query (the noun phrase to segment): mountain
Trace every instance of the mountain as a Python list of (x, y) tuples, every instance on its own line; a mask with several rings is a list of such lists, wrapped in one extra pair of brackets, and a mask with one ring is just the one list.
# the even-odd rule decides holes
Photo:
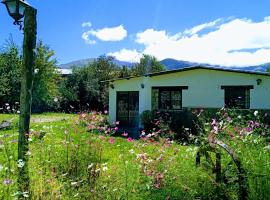
[(168, 58), (161, 61), (160, 62), (169, 70), (179, 69), (187, 67), (198, 66), (200, 65), (201, 66), (217, 68), (231, 69), (247, 71), (253, 71), (266, 72), (270, 67), (270, 62), (261, 65), (253, 66), (241, 67), (231, 66), (227, 67), (218, 65), (212, 65), (205, 63), (200, 63), (184, 61)]
[[(88, 64), (94, 61), (96, 59), (94, 58), (91, 58), (87, 59), (83, 59), (75, 61), (74, 61), (64, 64), (59, 65), (58, 68), (63, 69), (70, 69), (75, 66), (78, 67), (83, 67)], [(135, 64), (133, 63), (124, 61), (120, 61), (115, 59), (113, 62), (117, 65), (122, 66), (132, 67)]]
[[(247, 71), (253, 71), (266, 72), (269, 67), (270, 69), (270, 62), (260, 65), (255, 66), (239, 67), (230, 66), (232, 67), (226, 67), (218, 65), (212, 65), (205, 63), (199, 63), (186, 61), (171, 59), (172, 58), (168, 58), (161, 61), (160, 62), (165, 66), (167, 70), (171, 70), (178, 69), (195, 66), (201, 66), (217, 68), (231, 69)], [(78, 67), (82, 67), (94, 61), (94, 58), (88, 58), (90, 59), (85, 59), (79, 60), (64, 64), (57, 66), (61, 69), (70, 69), (74, 66)], [(116, 65), (123, 66), (131, 67), (135, 65), (137, 63), (133, 63), (124, 61), (120, 61), (115, 59), (114, 62)]]

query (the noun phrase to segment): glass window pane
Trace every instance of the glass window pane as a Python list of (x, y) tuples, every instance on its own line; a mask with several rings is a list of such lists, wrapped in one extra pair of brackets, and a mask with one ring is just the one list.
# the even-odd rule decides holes
[(158, 104), (159, 98), (159, 90), (157, 89), (152, 89), (152, 110), (157, 110), (159, 106)]
[(162, 109), (169, 110), (171, 106), (170, 91), (163, 90), (161, 91), (160, 92), (160, 109)]

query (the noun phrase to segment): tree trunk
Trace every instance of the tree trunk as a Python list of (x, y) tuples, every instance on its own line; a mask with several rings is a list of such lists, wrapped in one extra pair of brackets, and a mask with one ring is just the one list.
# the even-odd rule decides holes
[(20, 106), (19, 134), (18, 149), (18, 163), (22, 163), (18, 168), (19, 173), (18, 176), (18, 188), (19, 192), (26, 192), (30, 195), (30, 180), (28, 168), (28, 156), (26, 155), (29, 150), (29, 141), (28, 143), (29, 135), (30, 117), (31, 113), (32, 95), (33, 80), (34, 72), (35, 58), (36, 36), (37, 23), (36, 22), (36, 16), (37, 10), (31, 7), (27, 7), (25, 10), (24, 27), (23, 57), (23, 61), (21, 77), (21, 83)]

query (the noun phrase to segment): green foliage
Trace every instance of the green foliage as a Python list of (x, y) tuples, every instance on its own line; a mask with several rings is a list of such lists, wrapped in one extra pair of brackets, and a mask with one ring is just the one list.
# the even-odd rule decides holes
[(142, 58), (141, 58), (139, 63), (132, 68), (132, 75), (137, 76), (145, 75), (145, 74), (158, 72), (167, 70), (166, 69), (165, 66), (162, 65), (155, 57), (150, 55), (146, 55), (144, 54)]
[[(33, 100), (32, 107), (33, 111), (39, 111), (49, 110), (55, 108), (56, 104), (54, 101), (55, 97), (59, 96), (58, 85), (60, 78), (60, 74), (57, 72), (56, 59), (53, 59), (54, 53), (49, 47), (45, 45), (41, 41), (37, 44), (36, 53), (36, 58), (35, 73), (33, 87)], [(2, 107), (8, 102), (12, 107), (19, 102), (20, 98), (20, 84), (22, 65), (22, 57), (18, 48), (11, 39), (10, 39), (4, 47), (0, 53), (0, 106)]]
[(15, 102), (19, 102), (20, 81), (20, 77), (21, 63), (22, 65), (21, 58), (18, 48), (11, 39), (10, 39), (0, 52), (0, 106), (2, 106), (6, 103), (13, 104), (14, 106)]
[(101, 81), (112, 79), (119, 76), (120, 68), (113, 63), (113, 57), (101, 56), (99, 58), (90, 63), (86, 67), (78, 68), (74, 67), (72, 75), (68, 76), (64, 81), (61, 86), (62, 98), (62, 102), (66, 107), (69, 102), (72, 106), (77, 107), (84, 108), (87, 104), (89, 109), (98, 109), (102, 110), (108, 107), (108, 86)]
[[(48, 113), (50, 114), (33, 115), (31, 126), (29, 160), (32, 199), (147, 199), (151, 200), (162, 199), (226, 199), (237, 199), (238, 194), (233, 180), (226, 185), (217, 183), (212, 170), (207, 171), (195, 166), (195, 158), (198, 148), (193, 145), (185, 146), (165, 140), (141, 140), (128, 142), (127, 138), (111, 137), (107, 132), (107, 125), (103, 123), (106, 117), (99, 113), (73, 115)], [(224, 130), (223, 137), (240, 158), (247, 172), (249, 184), (248, 183), (249, 199), (268, 199), (270, 192), (269, 180), (270, 168), (270, 145), (264, 136), (269, 133), (269, 129), (260, 129), (264, 126), (261, 122), (265, 117), (264, 115), (249, 113), (253, 120), (260, 121), (260, 127), (253, 127), (252, 132), (244, 128), (250, 125), (256, 125), (242, 115), (238, 119), (239, 113), (228, 113), (231, 119), (222, 117), (226, 113), (222, 112), (216, 124), (219, 128)], [(17, 126), (10, 130), (0, 131), (0, 199), (13, 199), (12, 195), (16, 195), (16, 180), (18, 164), (16, 159), (17, 149)], [(1, 115), (0, 120), (15, 118), (14, 125), (18, 120), (18, 115)], [(226, 165), (230, 159), (225, 152), (222, 156), (222, 167)], [(211, 126), (211, 118), (205, 126)], [(203, 116), (203, 111), (198, 111), (198, 115)], [(232, 131), (235, 138), (230, 137)], [(226, 129), (228, 138), (224, 133)], [(239, 127), (248, 132), (243, 132)], [(260, 133), (267, 131), (264, 135)]]
[(37, 45), (36, 50), (36, 60), (34, 80), (33, 87), (32, 107), (33, 111), (45, 111), (50, 109), (54, 107), (56, 103), (54, 100), (59, 96), (58, 83), (60, 80), (60, 74), (58, 73), (56, 64), (57, 62), (55, 58), (53, 58), (54, 54), (54, 51), (50, 50), (49, 46), (45, 45), (40, 41)]

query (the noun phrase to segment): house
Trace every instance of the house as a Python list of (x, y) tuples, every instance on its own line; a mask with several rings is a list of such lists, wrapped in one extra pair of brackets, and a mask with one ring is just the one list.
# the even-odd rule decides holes
[(197, 66), (194, 67), (148, 74), (144, 76), (132, 77), (110, 80), (106, 82), (109, 83), (109, 116), (111, 122), (120, 121), (121, 126), (132, 127), (138, 127), (140, 124), (140, 114), (146, 110), (156, 110), (178, 111), (187, 108), (221, 108), (225, 106), (230, 108), (235, 107), (242, 109), (270, 109), (270, 73), (245, 71)]

